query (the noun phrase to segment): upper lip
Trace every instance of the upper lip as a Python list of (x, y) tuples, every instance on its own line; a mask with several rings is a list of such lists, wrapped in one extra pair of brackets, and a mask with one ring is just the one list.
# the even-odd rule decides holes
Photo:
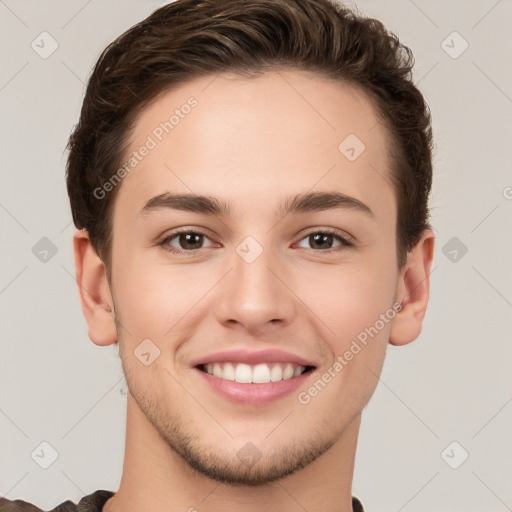
[(266, 349), (257, 351), (253, 351), (245, 349), (232, 349), (218, 352), (199, 358), (191, 362), (192, 367), (210, 363), (221, 362), (233, 362), (251, 364), (255, 364), (271, 362), (282, 362), (291, 363), (300, 366), (316, 366), (314, 363), (298, 355), (278, 349)]

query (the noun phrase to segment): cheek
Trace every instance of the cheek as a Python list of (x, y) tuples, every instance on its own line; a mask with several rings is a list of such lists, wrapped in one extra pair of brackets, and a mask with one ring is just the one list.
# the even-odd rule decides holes
[[(319, 370), (318, 377), (300, 398), (299, 403), (308, 405), (304, 410), (312, 417), (324, 417), (325, 422), (335, 425), (341, 425), (351, 417), (359, 413), (371, 397), (377, 384), (384, 360), (393, 316), (391, 287), (384, 283), (376, 270), (368, 267), (359, 270), (355, 266), (338, 271), (334, 281), (332, 274), (318, 281), (328, 293), (322, 294), (309, 290), (308, 300), (312, 310), (324, 321), (316, 324), (321, 326), (323, 339), (328, 346), (331, 360), (327, 362), (327, 366)], [(388, 316), (381, 320), (381, 315), (387, 312)]]
[(354, 260), (345, 264), (320, 266), (298, 269), (294, 284), (296, 292), (308, 308), (324, 327), (327, 338), (335, 350), (341, 350), (364, 329), (374, 325), (377, 320), (392, 306), (396, 284), (396, 277), (392, 272), (386, 271), (387, 266), (365, 262), (358, 262)]
[[(156, 263), (149, 258), (132, 254), (125, 258), (118, 258), (115, 287), (116, 297), (116, 306), (121, 320), (134, 341), (146, 338), (158, 340), (171, 339), (173, 332), (180, 331), (180, 319), (189, 319), (200, 308), (201, 300), (215, 283), (217, 279), (215, 275), (193, 264), (181, 266), (179, 264), (167, 265), (160, 262)], [(127, 336), (126, 332), (122, 335)]]
[(332, 383), (327, 386), (332, 390), (325, 394), (325, 399), (337, 401), (342, 400), (353, 404), (355, 408), (369, 399), (377, 383), (382, 367), (388, 343), (392, 320), (397, 315), (393, 307), (396, 276), (391, 272), (386, 272), (386, 265), (377, 263), (373, 265), (348, 265), (344, 267), (326, 269), (324, 273), (316, 272), (315, 285), (307, 287), (307, 281), (302, 284), (302, 297), (314, 314), (310, 318), (317, 318), (322, 321), (316, 322), (322, 330), (322, 336), (328, 345), (331, 353), (332, 365), (326, 369), (325, 379)]

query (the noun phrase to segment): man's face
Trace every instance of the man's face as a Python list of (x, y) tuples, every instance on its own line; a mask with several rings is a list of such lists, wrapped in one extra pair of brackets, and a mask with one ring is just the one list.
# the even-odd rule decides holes
[[(193, 467), (212, 478), (257, 485), (292, 472), (314, 460), (337, 442), (343, 432), (360, 414), (373, 392), (384, 360), (399, 277), (396, 261), (396, 202), (389, 178), (388, 141), (369, 99), (359, 90), (296, 72), (282, 71), (248, 79), (227, 75), (196, 80), (163, 95), (140, 116), (131, 139), (131, 152), (145, 145), (153, 146), (122, 182), (114, 207), (111, 290), (118, 326), (120, 355), (132, 399), (165, 441)], [(215, 353), (233, 349), (252, 353), (275, 348), (309, 362), (315, 368), (299, 377), (266, 384), (233, 384), (232, 380), (207, 375), (195, 365)], [(192, 194), (211, 197), (229, 206), (229, 216), (175, 209), (150, 199), (165, 194)], [(283, 205), (299, 195), (336, 192), (355, 198), (370, 209), (338, 206), (283, 212)], [(251, 385), (270, 390), (266, 401), (244, 393)], [(170, 133), (157, 129), (178, 109)], [(226, 384), (227, 395), (218, 391), (219, 378)], [(192, 96), (198, 103), (190, 108), (182, 108)], [(337, 236), (346, 237), (353, 245), (345, 245)], [(266, 376), (266, 367), (260, 366), (258, 375)], [(173, 236), (178, 228), (190, 233)], [(311, 391), (326, 372), (327, 377)]]

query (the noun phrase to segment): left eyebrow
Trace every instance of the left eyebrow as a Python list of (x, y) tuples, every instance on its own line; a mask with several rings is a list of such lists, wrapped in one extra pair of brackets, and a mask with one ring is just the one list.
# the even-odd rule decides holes
[(322, 211), (334, 209), (342, 209), (353, 210), (362, 213), (371, 217), (375, 217), (374, 213), (367, 205), (358, 199), (339, 192), (316, 192), (297, 195), (286, 200), (279, 210), (279, 212), (283, 217), (289, 213), (304, 213)]
[[(374, 218), (376, 216), (367, 205), (358, 199), (339, 192), (311, 192), (290, 197), (278, 208), (278, 214), (282, 217), (290, 213), (305, 213), (335, 209), (341, 209), (354, 210)], [(171, 194), (167, 192), (150, 198), (138, 214), (145, 215), (162, 208), (167, 208), (222, 217), (230, 217), (231, 211), (229, 204), (217, 198), (209, 196), (192, 194)]]

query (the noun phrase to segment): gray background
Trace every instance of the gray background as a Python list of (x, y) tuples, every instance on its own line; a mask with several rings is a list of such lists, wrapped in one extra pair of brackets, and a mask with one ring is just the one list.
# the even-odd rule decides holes
[[(381, 19), (416, 55), (415, 77), (432, 110), (436, 142), (434, 190), (431, 203), (437, 240), (431, 282), (431, 299), (420, 338), (406, 347), (390, 347), (379, 385), (363, 416), (353, 487), (368, 511), (512, 511), (512, 384), (510, 380), (512, 309), (511, 237), (512, 183), (510, 146), (512, 142), (511, 1), (367, 0), (356, 3), (361, 12)], [(45, 510), (98, 489), (117, 490), (120, 480), (124, 446), (126, 388), (116, 347), (97, 347), (89, 341), (74, 277), (71, 216), (64, 182), (65, 146), (73, 125), (77, 122), (87, 78), (101, 51), (112, 39), (163, 3), (151, 1), (34, 1), (0, 0), (2, 65), (0, 84), (1, 120), (1, 186), (0, 197), (1, 243), (0, 307), (2, 316), (0, 374), (0, 495), (28, 500)], [(45, 59), (30, 46), (39, 43), (38, 51), (50, 51), (52, 42), (40, 32), (47, 31), (59, 47)], [(52, 463), (52, 449), (40, 443), (48, 442), (59, 456), (46, 470), (40, 466)]]

